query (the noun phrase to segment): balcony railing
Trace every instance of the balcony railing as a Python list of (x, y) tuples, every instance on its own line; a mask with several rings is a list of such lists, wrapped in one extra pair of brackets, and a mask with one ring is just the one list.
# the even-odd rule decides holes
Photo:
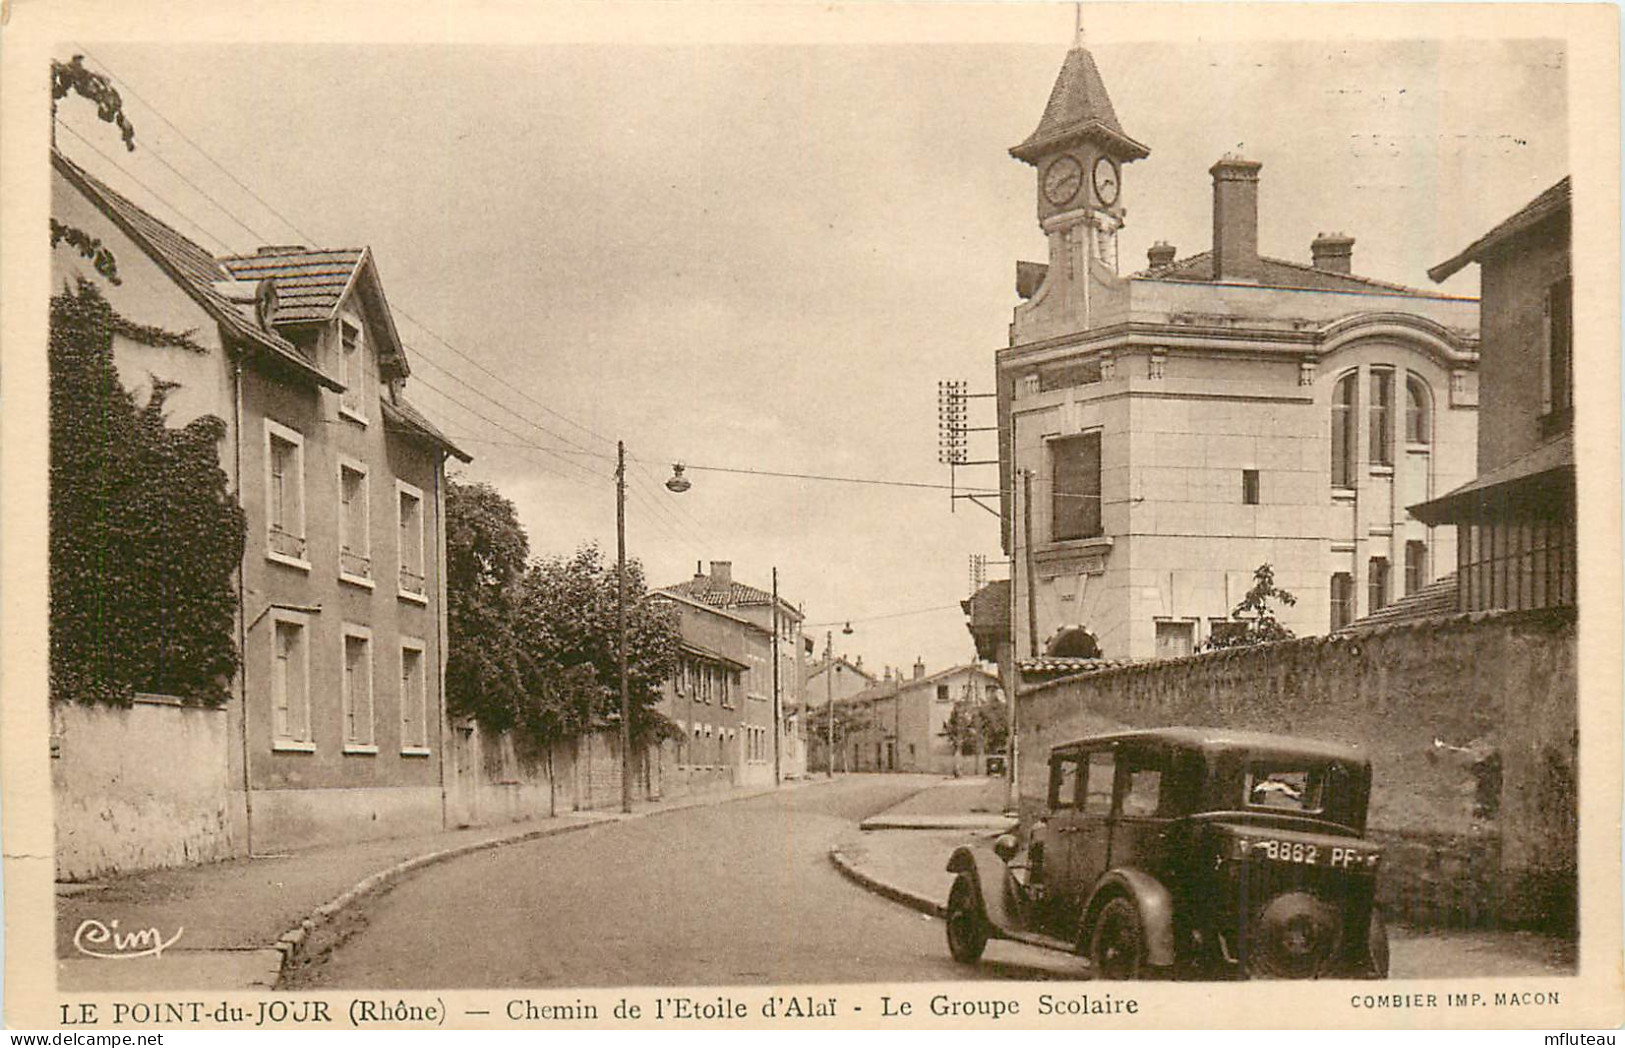
[(273, 525), (269, 528), (268, 545), (271, 552), (281, 556), (297, 559), (305, 559), (306, 541), (304, 537), (292, 534)]
[(426, 592), (426, 579), (424, 575), (405, 566), (399, 568), (399, 588), (401, 592), (422, 597)]
[(359, 578), (370, 578), (370, 558), (360, 555), (348, 550), (340, 550), (340, 568), (341, 574)]

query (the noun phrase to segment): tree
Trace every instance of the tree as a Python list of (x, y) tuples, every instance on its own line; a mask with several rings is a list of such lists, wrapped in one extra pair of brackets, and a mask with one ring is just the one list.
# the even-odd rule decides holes
[(136, 691), (169, 694), (203, 706), (224, 703), (239, 660), (234, 634), (237, 600), (235, 577), (244, 550), (245, 519), (219, 464), (219, 444), (227, 431), (222, 419), (206, 415), (178, 429), (168, 425), (164, 406), (175, 385), (156, 380), (144, 405), (121, 385), (112, 350), (114, 334), (148, 345), (206, 352), (188, 336), (134, 323), (117, 314), (94, 285), (82, 280), (50, 300), (50, 448), (49, 539), (51, 699), (126, 705)]
[[(596, 544), (587, 544), (569, 556), (546, 557), (532, 564), (524, 577), (518, 623), (521, 644), (526, 656), (527, 691), (531, 697), (526, 724), (541, 738), (565, 738), (618, 725), (620, 714), (617, 606), (617, 572)], [(628, 683), (633, 741), (642, 745), (680, 734), (676, 725), (657, 711), (662, 687), (678, 666), (679, 633), (668, 608), (649, 599), (642, 564), (631, 559), (626, 568)]]
[[(83, 55), (74, 55), (70, 62), (51, 61), (53, 147), (57, 104), (72, 92), (96, 104), (99, 119), (118, 126), (126, 151), (134, 151), (135, 129), (124, 112), (121, 96), (107, 77), (83, 66)], [(66, 242), (92, 263), (97, 272), (114, 285), (121, 284), (115, 256), (100, 241), (83, 230), (60, 222), (54, 216), (50, 220), (51, 248)]]
[[(842, 754), (844, 768), (850, 771), (850, 764), (846, 754), (845, 743), (853, 736), (861, 733), (873, 725), (869, 706), (848, 704), (837, 700), (834, 715), (834, 750)], [(807, 736), (824, 745), (828, 744), (830, 719), (829, 704), (807, 707)], [(831, 768), (835, 760), (832, 752), (828, 757)]]
[(448, 712), (474, 718), (491, 731), (504, 731), (518, 725), (527, 712), (527, 665), (519, 640), (517, 622), (519, 588), (524, 576), (530, 547), (513, 504), (488, 484), (464, 484), (448, 477), (446, 485), (447, 603), (448, 626), (446, 688)]
[(974, 703), (967, 699), (956, 701), (941, 732), (952, 743), (955, 756), (955, 774), (959, 773), (957, 757), (1003, 752), (1008, 736), (1008, 712), (1002, 700), (989, 691), (984, 702)]
[(1277, 620), (1272, 602), (1285, 606), (1296, 605), (1296, 596), (1276, 586), (1272, 565), (1264, 563), (1255, 570), (1253, 585), (1231, 612), (1231, 622), (1215, 625), (1205, 646), (1209, 649), (1246, 646), (1292, 639), (1295, 633)]

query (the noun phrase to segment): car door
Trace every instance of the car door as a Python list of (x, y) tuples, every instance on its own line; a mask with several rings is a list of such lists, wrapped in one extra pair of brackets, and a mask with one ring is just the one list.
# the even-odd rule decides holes
[(1112, 819), (1110, 860), (1113, 866), (1135, 866), (1159, 876), (1167, 861), (1167, 820), (1163, 800), (1167, 756), (1154, 747), (1124, 747), (1118, 754), (1119, 776), (1119, 797)]
[(1071, 874), (1075, 887), (1075, 896), (1080, 903), (1087, 897), (1098, 880), (1112, 864), (1113, 799), (1118, 762), (1116, 748), (1104, 748), (1088, 752), (1082, 768), (1074, 832), (1071, 836), (1072, 865)]

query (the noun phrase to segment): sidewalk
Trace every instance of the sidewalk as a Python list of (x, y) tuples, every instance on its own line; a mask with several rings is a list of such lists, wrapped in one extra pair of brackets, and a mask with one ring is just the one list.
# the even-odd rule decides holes
[[(585, 829), (608, 822), (648, 817), (687, 808), (720, 804), (773, 792), (773, 787), (744, 787), (671, 801), (641, 804), (628, 816), (615, 811), (585, 811), (534, 820), (318, 848), (285, 855), (253, 857), (205, 865), (148, 871), (98, 882), (58, 885), (56, 932), (59, 988), (83, 991), (274, 988), (285, 965), (299, 954), (307, 935), (354, 902), (422, 866), (481, 849)], [(88, 920), (124, 935), (155, 928), (162, 942), (175, 941), (158, 956), (112, 960), (87, 957), (74, 944), (75, 933)], [(814, 780), (785, 783), (780, 789), (809, 787)]]
[(1008, 832), (1016, 827), (1017, 819), (1003, 815), (1006, 792), (1005, 780), (982, 777), (965, 777), (945, 781), (911, 797), (898, 805), (862, 821), (860, 828), (866, 830), (944, 830)]

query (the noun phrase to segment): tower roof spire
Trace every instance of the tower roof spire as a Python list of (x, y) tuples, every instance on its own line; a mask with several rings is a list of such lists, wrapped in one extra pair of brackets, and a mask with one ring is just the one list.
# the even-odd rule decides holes
[(1149, 155), (1149, 149), (1126, 135), (1119, 123), (1099, 70), (1091, 54), (1084, 46), (1080, 3), (1076, 15), (1076, 41), (1066, 57), (1038, 126), (1028, 138), (1008, 151), (1016, 158), (1034, 164), (1042, 154), (1071, 141), (1093, 137), (1103, 139), (1126, 159), (1138, 159)]

